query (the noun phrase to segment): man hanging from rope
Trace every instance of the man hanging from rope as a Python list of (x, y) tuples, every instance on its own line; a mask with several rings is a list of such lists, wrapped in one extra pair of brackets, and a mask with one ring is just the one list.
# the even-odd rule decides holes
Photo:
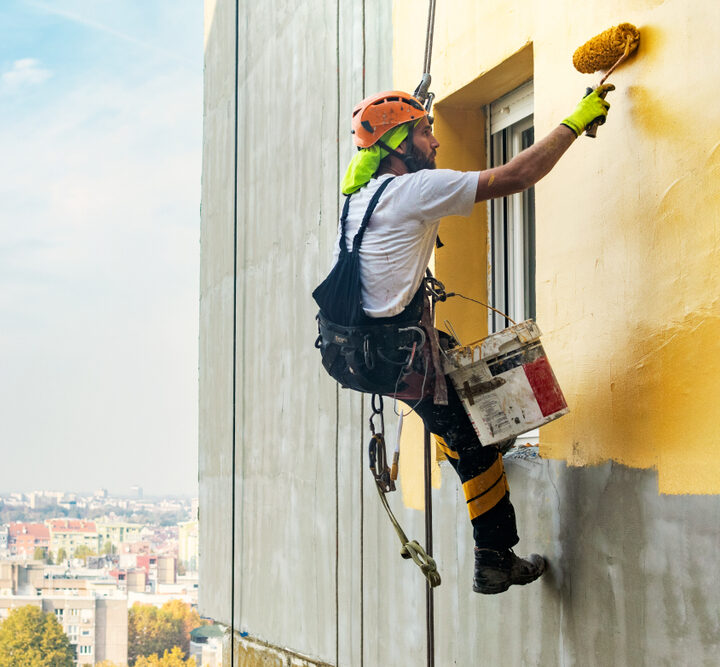
[(422, 419), (427, 429), (438, 437), (438, 442), (461, 480), (476, 543), (473, 591), (486, 594), (501, 593), (514, 584), (528, 584), (542, 575), (546, 561), (536, 553), (523, 560), (511, 550), (518, 542), (515, 516), (498, 446), (482, 446), (450, 380), (444, 377), (440, 363), (440, 346), (453, 344), (447, 335), (437, 333), (432, 323), (432, 294), (436, 283), (425, 275), (437, 238), (440, 218), (451, 215), (469, 216), (475, 203), (524, 191), (544, 177), (587, 126), (598, 119), (603, 123), (610, 105), (601, 96), (613, 87), (603, 86), (581, 100), (574, 112), (546, 136), (504, 165), (476, 173), (434, 168), (439, 144), (432, 132), (431, 120), (421, 102), (407, 93), (392, 90), (366, 98), (352, 112), (353, 141), (359, 149), (349, 165), (341, 186), (345, 199), (331, 274), (313, 293), (320, 307), (318, 344), (326, 370), (346, 388), (403, 399)]

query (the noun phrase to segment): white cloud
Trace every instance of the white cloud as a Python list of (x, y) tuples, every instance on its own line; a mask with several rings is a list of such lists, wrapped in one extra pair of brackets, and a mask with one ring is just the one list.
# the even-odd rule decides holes
[(52, 71), (40, 67), (40, 63), (37, 59), (31, 58), (18, 59), (13, 63), (12, 68), (2, 74), (2, 81), (8, 88), (15, 89), (27, 85), (35, 85), (43, 83), (52, 76)]

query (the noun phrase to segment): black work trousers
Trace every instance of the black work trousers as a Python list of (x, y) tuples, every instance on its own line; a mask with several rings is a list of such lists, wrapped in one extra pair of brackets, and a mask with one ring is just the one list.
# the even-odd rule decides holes
[(502, 457), (494, 446), (482, 446), (449, 376), (447, 377), (448, 405), (434, 405), (432, 396), (424, 398), (414, 408), (429, 431), (442, 439), (440, 446), (458, 475), (463, 488), (473, 529), (475, 543), (477, 547), (499, 550), (508, 549), (518, 543), (515, 513), (509, 498), (509, 492), (502, 464)]

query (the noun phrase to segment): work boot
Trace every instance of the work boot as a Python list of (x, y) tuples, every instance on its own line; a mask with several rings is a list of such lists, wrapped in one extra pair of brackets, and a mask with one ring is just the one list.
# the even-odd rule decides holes
[(489, 594), (497, 594), (505, 591), (512, 585), (522, 585), (532, 582), (541, 576), (544, 572), (546, 563), (543, 557), (537, 554), (531, 554), (526, 560), (519, 557), (510, 549), (499, 551), (475, 547), (475, 560), (473, 584), (473, 590), (478, 593)]

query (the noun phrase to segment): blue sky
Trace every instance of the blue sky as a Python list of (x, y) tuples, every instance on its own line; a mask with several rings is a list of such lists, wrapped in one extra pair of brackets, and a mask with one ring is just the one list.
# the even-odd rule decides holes
[(197, 354), (200, 182), (202, 127), (202, 0), (4, 0), (0, 5), (0, 449), (0, 491), (26, 491), (38, 488), (83, 491), (103, 487), (118, 493), (138, 483), (149, 493), (197, 493)]

